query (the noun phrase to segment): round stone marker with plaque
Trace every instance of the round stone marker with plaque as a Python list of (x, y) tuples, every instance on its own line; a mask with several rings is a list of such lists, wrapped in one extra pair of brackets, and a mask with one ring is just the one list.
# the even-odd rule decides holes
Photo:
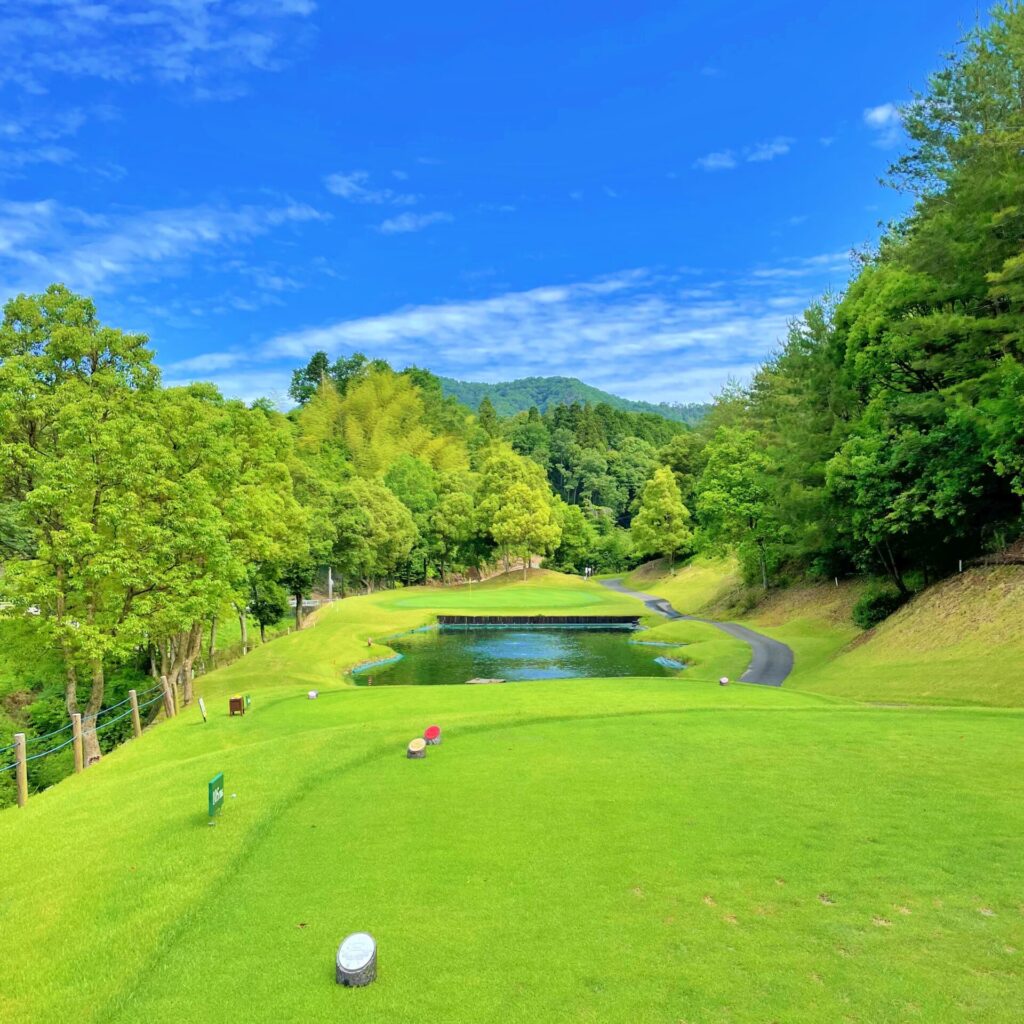
[(368, 985), (376, 979), (377, 965), (377, 952), (375, 940), (368, 933), (361, 932), (348, 935), (339, 946), (336, 958), (336, 982), (347, 987), (362, 987)]
[(435, 725), (431, 725), (426, 728), (424, 732), (423, 737), (427, 745), (440, 745), (441, 741), (441, 730), (439, 726)]
[(408, 759), (423, 759), (426, 755), (426, 741), (421, 737), (417, 737), (408, 744), (407, 755)]

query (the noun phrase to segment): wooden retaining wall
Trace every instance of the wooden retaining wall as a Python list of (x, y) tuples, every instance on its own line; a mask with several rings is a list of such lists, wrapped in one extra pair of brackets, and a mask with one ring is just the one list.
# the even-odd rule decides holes
[(638, 626), (639, 616), (551, 616), (537, 615), (531, 616), (487, 615), (438, 615), (438, 622), (440, 626), (464, 625), (521, 625), (544, 626), (576, 625), (599, 626)]

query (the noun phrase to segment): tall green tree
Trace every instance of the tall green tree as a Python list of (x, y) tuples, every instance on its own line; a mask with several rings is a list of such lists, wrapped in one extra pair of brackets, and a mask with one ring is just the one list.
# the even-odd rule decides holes
[(672, 471), (669, 467), (659, 467), (644, 487), (640, 508), (631, 525), (631, 536), (635, 550), (641, 555), (667, 557), (671, 570), (678, 555), (692, 549), (693, 541), (693, 532), (690, 526), (690, 513), (682, 501), (679, 489)]

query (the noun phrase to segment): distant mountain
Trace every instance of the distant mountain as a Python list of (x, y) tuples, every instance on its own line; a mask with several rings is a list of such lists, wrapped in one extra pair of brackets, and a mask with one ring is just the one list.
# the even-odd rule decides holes
[(586, 384), (575, 378), (552, 376), (548, 377), (532, 377), (494, 384), (460, 381), (444, 377), (439, 377), (445, 394), (453, 396), (471, 409), (476, 409), (485, 396), (489, 397), (499, 415), (508, 416), (535, 406), (542, 412), (551, 406), (576, 402), (594, 404), (603, 403), (624, 411), (656, 414), (668, 419), (693, 425), (700, 421), (711, 407), (705, 404), (686, 404), (652, 403), (622, 398)]

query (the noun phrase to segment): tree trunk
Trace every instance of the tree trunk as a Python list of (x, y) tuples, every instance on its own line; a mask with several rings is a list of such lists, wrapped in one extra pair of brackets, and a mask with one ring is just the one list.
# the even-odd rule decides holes
[(328, 599), (329, 601), (333, 600), (333, 571), (331, 566), (328, 566), (327, 573), (328, 595)]
[(522, 577), (524, 581), (528, 579), (528, 568), (532, 557), (528, 554), (523, 556), (523, 564), (522, 569), (523, 575)]
[(248, 650), (247, 616), (244, 609), (240, 609), (238, 612), (239, 617), (241, 638), (242, 650), (243, 655), (247, 654)]
[(767, 591), (768, 587), (768, 582), (765, 551), (763, 541), (758, 542), (759, 561), (761, 570), (763, 590)]
[(296, 630), (300, 630), (303, 625), (303, 599), (301, 593), (295, 595), (296, 599), (295, 612), (295, 626)]
[(83, 731), (84, 757), (84, 763), (87, 767), (99, 761), (102, 755), (96, 730), (97, 722), (95, 717), (102, 707), (105, 685), (105, 678), (103, 664), (101, 659), (92, 659), (90, 663), (91, 671), (91, 685), (90, 696), (84, 717), (89, 717), (89, 724)]
[(185, 705), (190, 704), (193, 698), (193, 665), (201, 650), (203, 634), (203, 625), (201, 621), (195, 621), (186, 642), (186, 650), (182, 668), (182, 674), (183, 696)]
[(909, 591), (896, 564), (889, 541), (885, 540), (882, 544), (877, 545), (876, 548), (883, 566), (901, 595), (905, 597), (909, 597)]
[(260, 631), (261, 643), (266, 643), (265, 625), (262, 621), (259, 623)]
[(208, 652), (208, 656), (211, 666), (213, 665), (216, 637), (217, 624), (218, 620), (216, 615), (212, 615), (211, 619), (210, 636)]

